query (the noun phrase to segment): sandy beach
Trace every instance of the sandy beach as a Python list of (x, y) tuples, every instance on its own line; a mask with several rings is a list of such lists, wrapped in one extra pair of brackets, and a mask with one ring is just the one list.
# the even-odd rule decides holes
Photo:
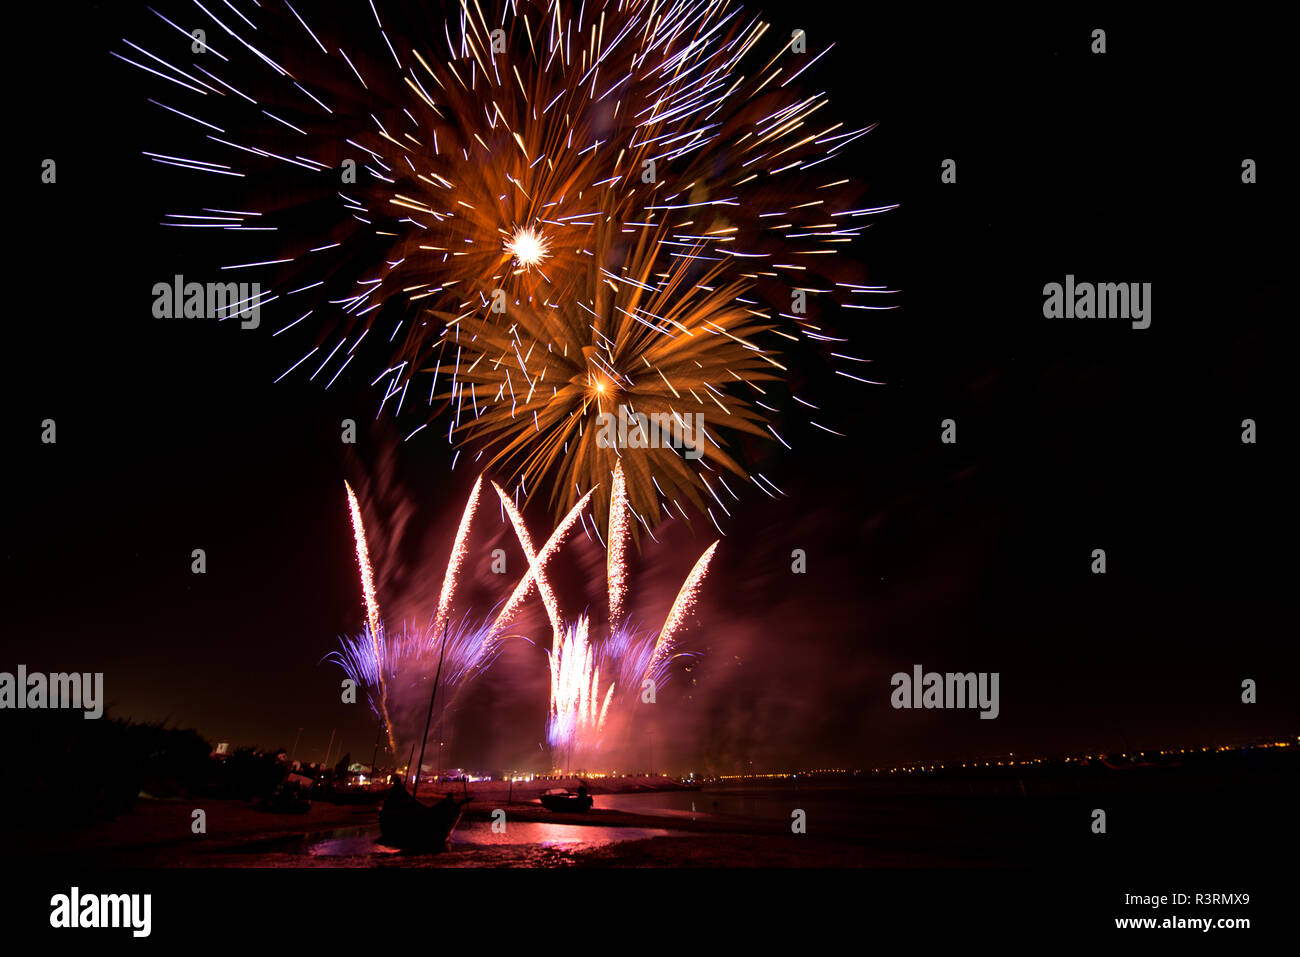
[[(590, 783), (597, 805), (588, 813), (554, 813), (536, 802), (542, 790), (577, 782), (537, 781), (513, 785), (487, 781), (453, 788), (472, 797), (445, 853), (434, 855), (404, 855), (377, 843), (379, 804), (335, 804), (317, 800), (305, 814), (274, 814), (241, 800), (139, 798), (132, 813), (39, 839), (39, 855), (47, 861), (73, 860), (96, 867), (330, 867), (779, 866), (888, 866), (919, 863), (917, 854), (892, 852), (840, 836), (793, 834), (786, 820), (722, 811), (711, 793), (686, 791), (665, 778)], [(612, 802), (636, 802), (641, 795), (674, 796), (684, 809), (625, 810), (607, 806)], [(206, 833), (193, 833), (194, 811), (206, 814)], [(454, 787), (442, 782), (421, 791), (427, 797)], [(922, 855), (924, 863), (942, 863), (941, 856)]]
[[(537, 803), (540, 792), (578, 781), (431, 783), (420, 787), (424, 801), (449, 792), (471, 799), (442, 854), (404, 854), (379, 843), (379, 802), (343, 804), (314, 799), (307, 813), (270, 813), (254, 802), (211, 798), (137, 798), (132, 812), (57, 829), (55, 820), (31, 821), (15, 839), (19, 854), (50, 863), (106, 868), (635, 867), (1034, 867), (1065, 859), (1107, 866), (1159, 859), (1195, 863), (1230, 858), (1240, 839), (1274, 837), (1289, 827), (1286, 776), (1273, 777), (1268, 799), (1250, 798), (1228, 778), (1173, 768), (1140, 774), (996, 776), (981, 781), (953, 779), (852, 781), (771, 785), (750, 781), (692, 789), (666, 778), (591, 779), (595, 806), (586, 813), (553, 813)], [(1188, 843), (1181, 835), (1200, 818), (1208, 800), (1235, 822)], [(1110, 840), (1098, 840), (1087, 824), (1092, 807), (1105, 806), (1123, 828)], [(193, 832), (197, 810), (204, 811), (205, 831)]]

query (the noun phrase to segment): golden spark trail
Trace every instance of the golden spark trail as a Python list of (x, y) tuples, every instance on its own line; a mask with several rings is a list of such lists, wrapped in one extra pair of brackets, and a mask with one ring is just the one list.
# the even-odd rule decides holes
[(380, 624), (380, 614), (376, 594), (363, 521), (358, 501), (349, 484), (345, 480), (345, 486), (348, 497), (364, 599), (370, 631), (376, 642), (376, 655), (378, 656), (378, 636)]
[(646, 674), (649, 675), (664, 658), (670, 653), (674, 635), (681, 626), (694, 604), (699, 587), (706, 573), (711, 558), (719, 543), (715, 541), (701, 556), (686, 579), (673, 604), (658, 638)]
[(608, 617), (611, 634), (623, 616), (623, 603), (627, 588), (625, 561), (626, 545), (629, 532), (628, 509), (624, 474), (621, 461), (616, 462), (613, 478), (608, 526), (607, 584), (608, 588)]
[(494, 481), (493, 485), (511, 522), (530, 566), (530, 575), (535, 581), (555, 634), (559, 634), (560, 626), (558, 602), (547, 580), (539, 568), (530, 536), (521, 516), (511, 500)]
[(368, 624), (373, 644), (379, 688), (379, 707), (393, 756), (397, 751), (387, 710), (387, 695), (383, 672), (383, 659), (380, 646), (380, 612), (377, 600), (364, 526), (358, 500), (349, 484), (345, 480), (361, 578), (363, 595), (367, 613)]
[(553, 745), (566, 741), (570, 747), (584, 735), (598, 735), (603, 731), (616, 686), (611, 682), (601, 701), (600, 670), (594, 664), (594, 648), (589, 642), (588, 618), (584, 616), (567, 632), (556, 630), (552, 649), (548, 654), (551, 680), (550, 735)]
[(481, 474), (476, 480), (462, 516), (454, 542), (443, 581), (433, 633), (438, 635), (442, 633), (458, 579), (460, 569), (463, 564), (467, 549), (467, 542), (472, 522), (477, 506), (482, 480)]
[(491, 630), (494, 637), (506, 624), (528, 594), (534, 581), (539, 578), (545, 565), (558, 549), (590, 499), (592, 492), (588, 491), (570, 511), (556, 528), (542, 549), (530, 563), (529, 569), (521, 579), (494, 622)]

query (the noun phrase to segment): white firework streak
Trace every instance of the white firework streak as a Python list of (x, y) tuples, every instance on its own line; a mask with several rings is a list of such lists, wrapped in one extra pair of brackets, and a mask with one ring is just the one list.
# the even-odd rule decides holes
[(614, 469), (608, 524), (607, 580), (609, 625), (612, 632), (623, 617), (623, 604), (627, 588), (625, 562), (627, 541), (630, 531), (625, 481), (622, 464), (619, 460)]
[(657, 635), (625, 622), (611, 630), (600, 646), (600, 659), (604, 668), (616, 675), (616, 682), (626, 694), (635, 694), (646, 678), (652, 679), (656, 687), (662, 687), (669, 678), (666, 658), (658, 665), (651, 667), (651, 661), (656, 643)]
[(489, 647), (490, 627), (484, 620), (472, 620), (468, 614), (446, 625), (446, 652), (442, 654), (443, 628), (433, 629), (432, 623), (422, 628), (403, 623), (401, 630), (386, 634), (380, 643), (374, 643), (368, 630), (359, 636), (341, 638), (339, 650), (327, 654), (322, 660), (338, 664), (351, 679), (367, 690), (373, 711), (380, 712), (378, 695), (372, 693), (385, 679), (394, 680), (407, 673), (425, 674), (441, 654), (444, 660), (441, 684), (448, 692), (447, 701), (477, 672), (487, 667), (494, 658), (494, 646)]
[[(530, 575), (537, 556), (532, 541), (522, 517), (511, 500), (494, 481), (493, 485), (509, 518), (530, 566)], [(536, 575), (532, 576), (537, 585), (542, 600), (554, 630), (559, 630), (558, 602), (548, 581), (539, 569)]]
[[(599, 746), (616, 687), (622, 687), (622, 702), (647, 679), (660, 686), (667, 679), (676, 635), (685, 624), (719, 542), (715, 541), (699, 558), (680, 589), (659, 634), (646, 633), (622, 619), (627, 585), (625, 562), (628, 511), (624, 493), (621, 467), (616, 466), (609, 518), (607, 568), (610, 615), (606, 637), (599, 645), (591, 643), (588, 617), (584, 615), (565, 630), (556, 627), (550, 657), (551, 699), (548, 715), (547, 738), (553, 749), (593, 748)], [(618, 678), (602, 691), (600, 684), (601, 670)]]
[[(450, 608), (467, 551), (467, 543), (477, 506), (482, 480), (482, 475), (476, 481), (463, 511), (441, 586), (437, 615), (422, 632), (403, 625), (402, 633), (390, 641), (382, 622), (359, 502), (349, 484), (345, 482), (348, 497), (367, 612), (367, 623), (363, 636), (343, 640), (341, 650), (325, 656), (341, 666), (352, 679), (367, 689), (374, 709), (384, 723), (392, 753), (397, 752), (388, 705), (388, 679), (397, 677), (405, 669), (419, 669), (429, 653), (437, 654), (441, 637), (448, 624)], [(467, 615), (448, 630), (445, 682), (452, 691), (465, 680), (494, 660), (500, 641), (498, 620), (471, 624)]]
[[(556, 528), (539, 553), (532, 554), (531, 543), (525, 544), (524, 536), (520, 538), (521, 544), (529, 558), (529, 568), (502, 609), (493, 626), (494, 635), (507, 624), (527, 596), (534, 582), (544, 582), (543, 570), (545, 565), (556, 552), (592, 496), (592, 489), (575, 505)], [(553, 606), (553, 595), (551, 604), (546, 608), (556, 634), (559, 630), (558, 610)], [(508, 497), (493, 483), (494, 488), (513, 517), (517, 512)], [(522, 526), (522, 519), (515, 527), (517, 534)]]
[(552, 651), (548, 652), (551, 680), (551, 702), (548, 718), (548, 739), (553, 746), (564, 744), (571, 745), (587, 735), (598, 736), (603, 730), (616, 685), (611, 683), (601, 699), (600, 670), (594, 663), (594, 649), (588, 641), (588, 618), (584, 616), (566, 632), (556, 631)]
[(345, 488), (347, 493), (359, 567), (364, 601), (367, 613), (367, 620), (370, 632), (375, 638), (377, 649), (380, 626), (380, 612), (377, 600), (364, 525), (358, 501), (349, 483), (345, 482)]
[(684, 622), (685, 617), (693, 607), (701, 583), (706, 573), (710, 561), (719, 543), (715, 541), (699, 558), (678, 593), (656, 642), (649, 666), (646, 672), (647, 676), (666, 661), (672, 650), (674, 636)]
[[(358, 501), (350, 485), (345, 481), (361, 577), (363, 595), (367, 612), (368, 630), (376, 661), (382, 660), (381, 639), (381, 620), (363, 521)], [(378, 709), (394, 754), (397, 752), (387, 707), (387, 694), (382, 669), (377, 667)]]
[(374, 643), (370, 632), (367, 627), (360, 636), (340, 638), (340, 649), (327, 654), (321, 661), (331, 661), (339, 665), (351, 680), (366, 690), (370, 698), (372, 708), (378, 715), (379, 707), (377, 696), (370, 694), (371, 689), (377, 689), (383, 669), (381, 663), (383, 656), (382, 647)]
[(481, 474), (476, 480), (462, 516), (454, 542), (443, 581), (434, 627), (434, 634), (440, 634), (445, 623), (459, 575), (459, 571), (466, 555), (467, 541), (478, 502), (482, 479)]

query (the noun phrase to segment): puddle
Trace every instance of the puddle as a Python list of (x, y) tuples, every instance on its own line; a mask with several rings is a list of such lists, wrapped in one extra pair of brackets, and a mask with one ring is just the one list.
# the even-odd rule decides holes
[(674, 832), (665, 829), (557, 824), (534, 822), (507, 823), (505, 833), (493, 833), (491, 822), (484, 821), (458, 827), (451, 837), (452, 844), (498, 845), (503, 844), (531, 844), (546, 847), (563, 846), (567, 849), (599, 847), (618, 842), (644, 839), (653, 837), (676, 836)]
[[(507, 822), (505, 833), (493, 833), (491, 821), (475, 822), (459, 824), (450, 839), (450, 847), (455, 850), (469, 850), (474, 847), (527, 846), (578, 851), (602, 847), (611, 844), (655, 837), (678, 836), (676, 832), (665, 829), (575, 825), (534, 822)], [(351, 828), (316, 834), (303, 840), (301, 851), (311, 857), (332, 857), (400, 854), (399, 850), (379, 843), (379, 828), (373, 827)]]

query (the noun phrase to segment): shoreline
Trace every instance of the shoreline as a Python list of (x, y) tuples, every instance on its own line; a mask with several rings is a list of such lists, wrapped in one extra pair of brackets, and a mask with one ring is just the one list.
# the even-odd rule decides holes
[[(1296, 829), (1288, 801), (1295, 779), (1289, 774), (1266, 777), (1272, 786), (1262, 792), (1241, 779), (1158, 772), (1071, 781), (1078, 787), (938, 791), (903, 782), (890, 794), (876, 787), (736, 787), (689, 789), (644, 780), (605, 782), (587, 813), (551, 812), (536, 802), (539, 793), (563, 782), (478, 783), (440, 782), (421, 787), (421, 797), (431, 801), (449, 792), (471, 797), (445, 853), (413, 856), (377, 844), (380, 803), (336, 804), (316, 799), (306, 814), (276, 814), (236, 799), (140, 797), (131, 811), (109, 820), (83, 819), (72, 828), (35, 806), (13, 804), (0, 819), (14, 831), (18, 856), (41, 865), (94, 868), (573, 867), (1043, 867), (1068, 858), (1086, 865), (1142, 864), (1154, 857), (1195, 867), (1217, 860), (1229, 865), (1244, 839), (1274, 840)], [(1122, 834), (1101, 837), (1091, 829), (1092, 809), (1099, 807), (1122, 826)], [(1204, 808), (1217, 807), (1220, 827), (1206, 829)], [(203, 811), (205, 833), (193, 833), (193, 821)], [(1201, 840), (1187, 842), (1188, 829), (1200, 827)], [(791, 824), (804, 819), (806, 834)]]

